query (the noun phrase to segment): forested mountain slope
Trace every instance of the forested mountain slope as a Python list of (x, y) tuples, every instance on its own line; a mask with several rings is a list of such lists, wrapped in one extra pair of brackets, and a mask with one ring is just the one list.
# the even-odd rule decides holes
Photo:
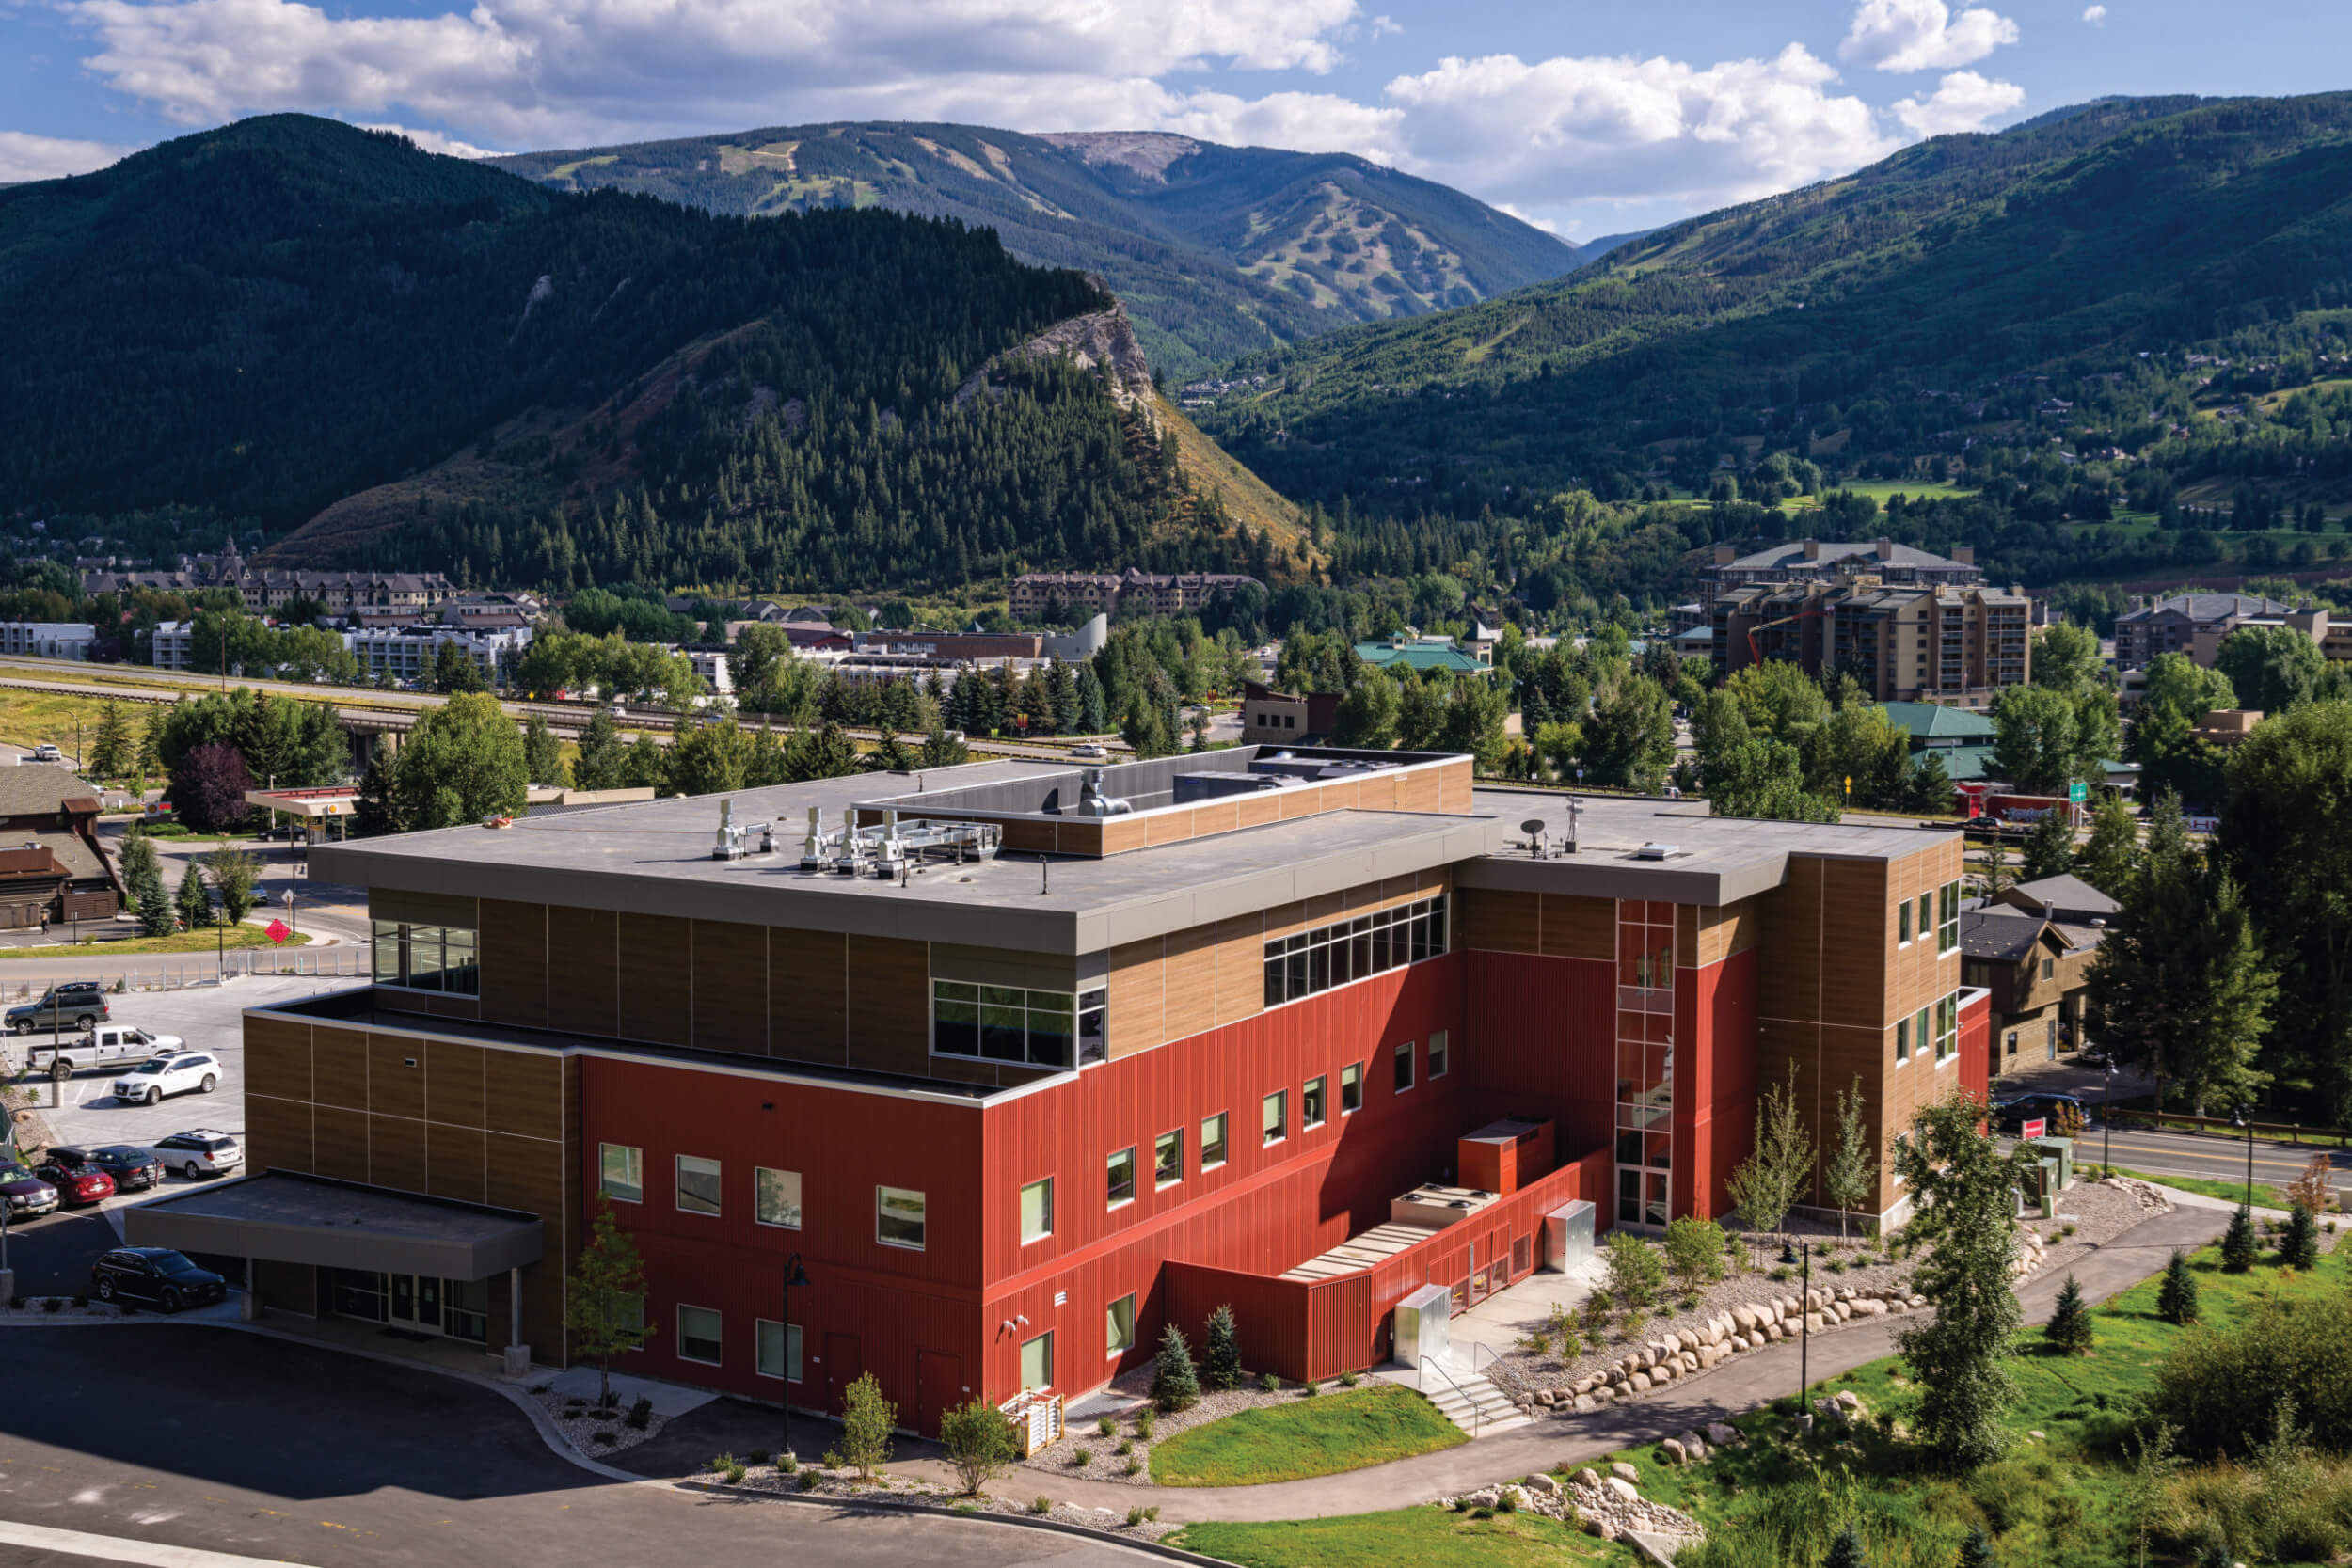
[(1915, 146), (1853, 176), (1642, 235), (1563, 279), (1427, 320), (1364, 326), (1241, 363), (1240, 372), (1268, 376), (1263, 391), (1228, 395), (1200, 420), (1205, 428), (1291, 496), (1389, 508), (1394, 493), (1462, 517), (1514, 493), (1587, 485), (1606, 496), (1629, 494), (1657, 458), (1654, 443), (1786, 426), (1792, 412), (1982, 388), (2005, 372), (2084, 372), (2289, 315), (2352, 305), (2352, 94), (2280, 100), (2114, 100), (2061, 112), (1997, 135), (1946, 136)]
[(850, 210), (749, 221), (610, 190), (571, 195), (331, 121), (290, 116), (256, 119), (155, 147), (97, 175), (0, 191), (1, 497), (34, 515), (190, 506), (277, 532), (325, 515), (272, 555), (278, 562), (409, 564), (562, 586), (595, 580), (830, 587), (946, 582), (1035, 564), (1221, 564), (1267, 555), (1206, 489), (1195, 496), (1154, 422), (1115, 401), (1104, 375), (1053, 357), (1010, 356), (980, 397), (966, 390), (984, 366), (1069, 319), (1110, 312), (1115, 304), (1085, 276), (1017, 263), (992, 235), (959, 222)]
[(1128, 306), (1155, 367), (1180, 379), (1225, 358), (1303, 340), (1350, 323), (1425, 314), (1561, 275), (1577, 264), (1576, 247), (1454, 190), (1349, 156), (1226, 147), (1159, 133), (1027, 135), (956, 124), (839, 123), (763, 129), (717, 136), (503, 157), (497, 165), (559, 190), (608, 187), (650, 194), (723, 213), (764, 214), (873, 205), (993, 228), (1017, 257), (1097, 273)]

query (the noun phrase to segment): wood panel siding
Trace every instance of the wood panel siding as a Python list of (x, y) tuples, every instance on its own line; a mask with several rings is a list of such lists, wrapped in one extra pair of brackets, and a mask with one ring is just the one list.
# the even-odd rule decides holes
[(248, 1168), (256, 1172), (275, 1168), (305, 1172), (313, 1168), (314, 1148), (313, 1106), (306, 1101), (246, 1094), (245, 1137)]
[(1281, 803), (1274, 793), (1259, 793), (1241, 797), (1236, 803), (1236, 823), (1239, 828), (1249, 828), (1268, 825), (1281, 820)]
[(291, 1020), (256, 1018), (248, 1020), (244, 1033), (246, 1092), (308, 1101), (314, 1098), (311, 1071), (310, 1031), (308, 1024)]
[(310, 1059), (314, 1099), (320, 1103), (365, 1111), (369, 1093), (369, 1050), (367, 1035), (360, 1031), (317, 1025), (311, 1029)]
[(1877, 1030), (1889, 1022), (1887, 959), (1891, 950), (1887, 863), (1877, 860), (1824, 860), (1822, 864), (1821, 961), (1827, 966), (1820, 1016), (1823, 1022)]
[(1263, 1010), (1264, 994), (1264, 938), (1263, 916), (1248, 915), (1218, 922), (1216, 927), (1216, 974), (1215, 1021), (1219, 1025), (1239, 1022)]
[(1406, 773), (1400, 777), (1397, 794), (1397, 809), (1407, 812), (1435, 813), (1442, 810), (1444, 785), (1437, 771), (1429, 768), (1418, 768)]
[(549, 1013), (549, 912), (545, 905), (485, 899), (481, 901), (481, 1015), (484, 1019), (532, 1027), (546, 1027)]
[(485, 1101), (485, 1051), (480, 1047), (441, 1040), (424, 1041), (425, 1119), (475, 1129), (484, 1125)]
[(1165, 1038), (1164, 939), (1152, 938), (1111, 949), (1107, 979), (1108, 1054), (1113, 1060), (1158, 1046)]
[[(1217, 948), (1214, 924), (1173, 933), (1164, 939), (1163, 977), (1163, 1039), (1182, 1038), (1209, 1030), (1216, 1024), (1216, 1002)], [(1263, 996), (1263, 954), (1258, 971)]]
[(1443, 764), (1437, 769), (1440, 789), (1437, 811), (1454, 814), (1467, 814), (1472, 809), (1473, 794), (1472, 766), (1468, 760)]
[(485, 1125), (490, 1131), (560, 1142), (564, 1129), (561, 1059), (545, 1053), (513, 1051), (490, 1051), (485, 1055)]
[(613, 911), (553, 906), (548, 909), (548, 1022), (551, 1028), (590, 1036), (612, 1037), (617, 1026), (617, 916)]
[(305, 1168), (323, 1176), (353, 1181), (368, 1181), (370, 1169), (368, 1116), (363, 1111), (321, 1104), (312, 1109), (313, 1145), (312, 1164)]
[(1537, 951), (1547, 957), (1587, 958), (1614, 963), (1617, 916), (1613, 900), (1597, 897), (1548, 894), (1540, 895)]
[(849, 1009), (846, 1033), (847, 1061), (850, 1066), (916, 1076), (929, 1074), (930, 983), (926, 942), (852, 935), (846, 940), (846, 970), (852, 1004)]
[(371, 1114), (369, 1120), (370, 1179), (373, 1184), (420, 1194), (428, 1190), (428, 1160), (425, 1124), (422, 1120)]
[(617, 926), (618, 1035), (625, 1038), (684, 1046), (691, 1040), (691, 921), (684, 918), (623, 911)]
[(846, 939), (838, 933), (777, 928), (769, 929), (769, 1051), (775, 1056), (830, 1065), (846, 1063), (847, 992)]
[(764, 1055), (769, 1050), (768, 964), (768, 931), (763, 927), (696, 919), (692, 924), (692, 1041), (698, 1049)]
[(477, 1129), (427, 1123), (428, 1190), (435, 1196), (479, 1203), (488, 1201), (485, 1160), (485, 1133)]
[(1773, 939), (1759, 978), (1759, 1012), (1764, 1018), (1818, 1019), (1824, 987), (1821, 967), (1825, 954), (1821, 937), (1823, 862), (1817, 858), (1791, 857), (1782, 884), (1759, 898)]
[(425, 1115), (425, 1073), (423, 1042), (414, 1037), (371, 1033), (368, 1038), (368, 1092), (361, 1103), (371, 1112), (421, 1120)]
[(1457, 899), (1459, 941), (1464, 947), (1490, 951), (1532, 953), (1540, 952), (1541, 894), (1474, 889), (1462, 891)]

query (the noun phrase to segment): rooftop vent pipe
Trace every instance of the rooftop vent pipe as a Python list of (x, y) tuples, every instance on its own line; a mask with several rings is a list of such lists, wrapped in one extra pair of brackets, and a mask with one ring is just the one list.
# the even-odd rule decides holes
[(1107, 797), (1102, 793), (1103, 769), (1089, 768), (1084, 775), (1081, 795), (1074, 808), (1074, 816), (1098, 817), (1133, 813), (1132, 803), (1125, 799)]

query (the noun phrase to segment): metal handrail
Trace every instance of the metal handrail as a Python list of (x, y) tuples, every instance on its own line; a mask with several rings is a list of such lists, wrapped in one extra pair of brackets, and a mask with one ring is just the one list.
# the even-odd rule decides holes
[(1421, 1369), (1434, 1368), (1470, 1406), (1473, 1416), (1473, 1441), (1480, 1434), (1479, 1430), (1483, 1425), (1483, 1408), (1475, 1398), (1446, 1371), (1443, 1366), (1427, 1356), (1422, 1356), (1417, 1369), (1417, 1391), (1426, 1392), (1420, 1385)]
[(1500, 1360), (1500, 1353), (1494, 1351), (1491, 1346), (1482, 1341), (1472, 1341), (1472, 1376), (1480, 1375), (1480, 1364), (1478, 1360), (1478, 1353), (1482, 1351), (1486, 1353), (1489, 1359)]

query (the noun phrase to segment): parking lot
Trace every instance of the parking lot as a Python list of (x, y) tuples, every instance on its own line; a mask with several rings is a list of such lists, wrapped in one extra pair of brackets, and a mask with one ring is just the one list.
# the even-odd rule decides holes
[[(256, 977), (231, 981), (227, 986), (109, 996), (114, 1021), (183, 1038), (185, 1049), (210, 1051), (222, 1064), (221, 1083), (214, 1094), (189, 1093), (167, 1098), (154, 1106), (119, 1103), (108, 1092), (119, 1069), (96, 1069), (56, 1085), (38, 1079), (39, 1111), (56, 1143), (93, 1146), (122, 1144), (147, 1146), (172, 1133), (198, 1128), (216, 1129), (243, 1141), (246, 1130), (241, 1016), (244, 1008), (350, 986), (352, 981)], [(110, 1198), (96, 1209), (66, 1210), (9, 1226), (8, 1248), (20, 1295), (79, 1289), (92, 1259), (119, 1241), (119, 1223), (111, 1211), (185, 1189), (186, 1179), (169, 1172), (161, 1187)], [(23, 1060), (26, 1039), (11, 1036), (0, 1044), (0, 1053), (12, 1071)], [(20, 1124), (21, 1142), (34, 1142)]]

